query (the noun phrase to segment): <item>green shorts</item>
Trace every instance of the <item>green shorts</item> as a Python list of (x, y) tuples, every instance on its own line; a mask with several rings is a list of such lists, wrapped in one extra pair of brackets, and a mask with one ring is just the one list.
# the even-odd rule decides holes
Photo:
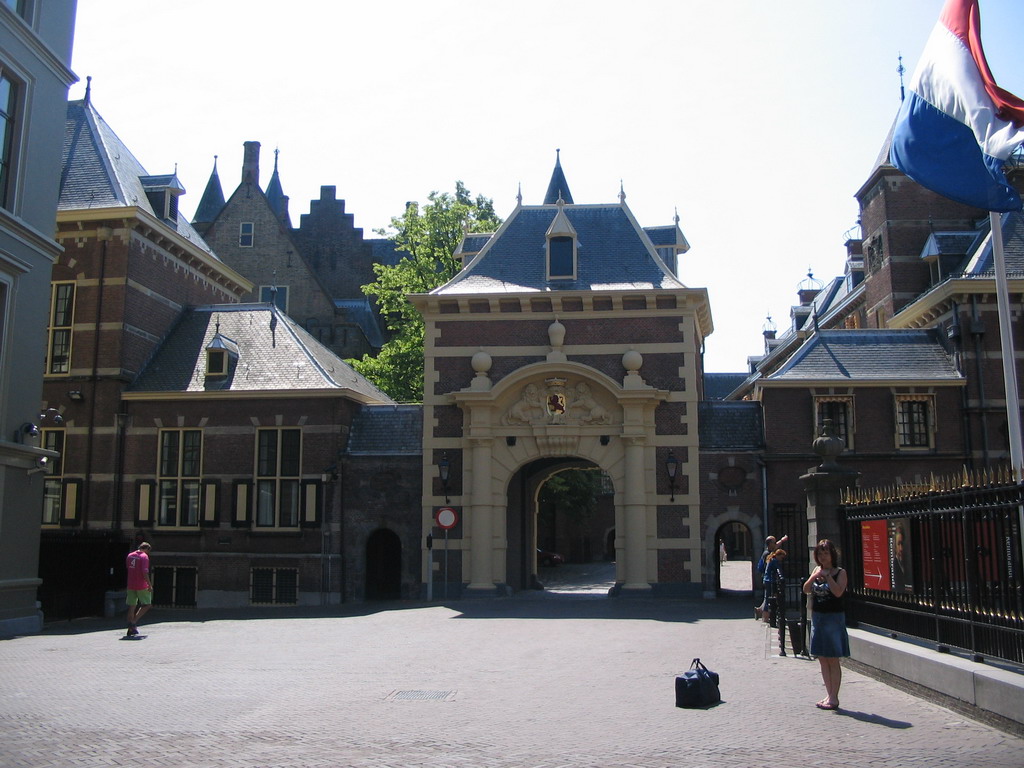
[(126, 590), (126, 604), (132, 606), (137, 604), (146, 605), (152, 604), (153, 591), (149, 589), (143, 590), (130, 590)]

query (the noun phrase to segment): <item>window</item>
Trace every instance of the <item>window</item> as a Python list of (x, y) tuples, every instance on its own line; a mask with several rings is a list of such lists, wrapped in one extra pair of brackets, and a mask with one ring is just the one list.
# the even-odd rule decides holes
[(896, 410), (898, 448), (930, 448), (932, 440), (931, 407), (930, 397), (897, 395)]
[(15, 135), (17, 131), (17, 108), (19, 89), (16, 83), (0, 68), (0, 206), (11, 211), (13, 202), (13, 170)]
[(75, 284), (71, 282), (52, 283), (51, 292), (51, 301), (48, 330), (47, 358), (45, 372), (49, 374), (70, 374), (70, 364), (75, 294)]
[(288, 309), (288, 286), (273, 286), (265, 285), (260, 287), (260, 303), (273, 304), (277, 306), (281, 311), (287, 313)]
[(251, 604), (297, 604), (298, 570), (290, 568), (252, 568), (251, 573)]
[(177, 608), (193, 608), (197, 606), (197, 568), (189, 566), (162, 566), (153, 568), (153, 603), (158, 606)]
[(158, 480), (158, 506), (157, 521), (160, 526), (177, 527), (195, 527), (199, 525), (201, 486), (202, 435), (201, 430), (162, 430), (160, 434), (160, 448)]
[(262, 429), (257, 432), (256, 527), (295, 528), (299, 526), (300, 504), (301, 429)]
[(45, 470), (42, 525), (59, 525), (64, 502), (63, 483), (63, 458), (65, 439), (65, 429), (43, 429), (41, 437), (41, 448), (58, 452), (62, 455), (47, 462)]
[(28, 24), (32, 24), (32, 13), (34, 0), (3, 0), (3, 4), (20, 17)]
[(549, 278), (571, 278), (575, 276), (574, 260), (575, 243), (573, 237), (559, 236), (550, 238), (548, 242), (549, 254)]
[(819, 435), (825, 420), (831, 420), (833, 434), (843, 440), (847, 449), (853, 449), (853, 398), (846, 396), (827, 396), (825, 397), (815, 397), (815, 436)]
[(207, 365), (206, 376), (224, 376), (228, 373), (227, 361), (228, 357), (225, 349), (207, 349)]
[(254, 243), (254, 222), (241, 222), (239, 232), (239, 247), (253, 247)]

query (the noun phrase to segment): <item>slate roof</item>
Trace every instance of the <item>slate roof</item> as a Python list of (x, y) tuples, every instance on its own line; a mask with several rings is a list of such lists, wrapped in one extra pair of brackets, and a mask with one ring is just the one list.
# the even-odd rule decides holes
[(703, 378), (704, 382), (704, 400), (722, 400), (746, 380), (749, 374), (745, 373), (705, 373)]
[(430, 293), (437, 295), (476, 293), (501, 293), (551, 291), (677, 289), (686, 287), (673, 275), (658, 256), (648, 236), (639, 226), (624, 202), (604, 205), (566, 205), (561, 208), (577, 234), (577, 278), (572, 280), (548, 280), (546, 276), (547, 242), (546, 233), (559, 211), (559, 205), (518, 206), (483, 248), (455, 278)]
[(704, 450), (758, 450), (764, 447), (762, 410), (760, 402), (746, 401), (729, 402), (721, 401), (703, 401), (698, 404), (699, 449)]
[[(68, 103), (58, 206), (59, 211), (115, 207), (137, 207), (160, 219), (163, 212), (154, 211), (147, 196), (142, 178), (154, 179), (101, 117), (89, 101), (79, 100)], [(212, 257), (217, 258), (184, 216), (178, 212), (176, 231)], [(170, 173), (167, 178), (175, 178)]]
[(423, 409), (421, 405), (369, 405), (360, 409), (353, 420), (346, 451), (350, 454), (367, 455), (420, 455), (422, 451), (422, 437)]
[[(140, 374), (129, 388), (129, 392), (187, 392), (194, 393), (216, 391), (248, 392), (302, 390), (337, 390), (362, 402), (393, 403), (391, 399), (315, 339), (286, 315), (270, 304), (223, 304), (187, 309)], [(237, 344), (238, 360), (232, 360), (226, 377), (207, 377), (205, 373), (207, 348), (218, 334)]]
[[(1005, 266), (1008, 277), (1021, 277), (1024, 273), (1024, 215), (1020, 211), (1003, 214), (1002, 221), (1003, 249)], [(987, 217), (980, 230), (974, 250), (970, 252), (963, 266), (963, 271), (967, 276), (994, 279), (994, 267), (991, 229)]]
[(827, 330), (816, 333), (807, 339), (787, 362), (763, 381), (768, 382), (806, 381), (846, 383), (901, 380), (920, 382), (963, 381), (941, 343), (937, 329), (913, 330)]
[(384, 345), (385, 340), (376, 316), (367, 297), (359, 299), (335, 299), (335, 306), (343, 311), (345, 319), (358, 325), (363, 332), (369, 344), (373, 347), (379, 349)]

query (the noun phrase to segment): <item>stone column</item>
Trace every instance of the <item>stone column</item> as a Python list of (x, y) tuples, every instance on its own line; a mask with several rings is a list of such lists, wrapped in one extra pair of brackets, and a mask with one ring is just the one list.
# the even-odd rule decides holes
[(625, 545), (626, 568), (623, 590), (644, 591), (650, 590), (646, 569), (647, 551), (647, 515), (644, 455), (646, 438), (642, 436), (625, 437), (625, 476), (624, 511), (626, 540)]
[(471, 438), (472, 450), (472, 471), (473, 475), (471, 502), (468, 512), (471, 517), (470, 581), (468, 589), (492, 592), (496, 589), (493, 574), (493, 501), (491, 491), (492, 457), (491, 438)]
[(813, 451), (823, 458), (822, 463), (801, 477), (807, 497), (808, 537), (809, 561), (813, 569), (813, 550), (820, 539), (829, 539), (840, 548), (842, 540), (842, 527), (839, 512), (841, 494), (844, 489), (854, 486), (861, 473), (838, 465), (836, 459), (845, 448), (844, 441), (833, 434), (831, 420), (824, 420), (820, 435), (813, 443)]

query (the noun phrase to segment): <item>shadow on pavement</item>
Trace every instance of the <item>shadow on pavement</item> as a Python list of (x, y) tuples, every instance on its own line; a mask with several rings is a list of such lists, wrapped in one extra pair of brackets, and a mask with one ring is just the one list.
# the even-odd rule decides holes
[[(470, 598), (453, 600), (368, 602), (326, 606), (301, 606), (179, 609), (155, 608), (143, 624), (190, 622), (341, 618), (364, 616), (392, 611), (418, 610), (443, 607), (458, 614), (452, 618), (473, 619), (525, 618), (530, 619), (601, 619), (650, 620), (668, 622), (692, 622), (711, 619), (750, 619), (750, 593), (724, 591), (717, 600), (633, 596), (608, 597), (608, 591), (615, 583), (615, 564), (608, 561), (584, 564), (572, 564), (540, 569), (538, 577), (546, 589), (520, 591), (509, 597)], [(124, 627), (124, 615), (113, 618), (96, 617), (54, 622), (44, 625), (43, 635), (68, 635), (110, 631)]]
[(835, 715), (845, 716), (862, 722), (879, 725), (894, 729), (905, 729), (912, 728), (913, 724), (907, 721), (893, 720), (877, 714), (872, 714), (856, 711), (845, 710), (841, 708), (835, 711)]

